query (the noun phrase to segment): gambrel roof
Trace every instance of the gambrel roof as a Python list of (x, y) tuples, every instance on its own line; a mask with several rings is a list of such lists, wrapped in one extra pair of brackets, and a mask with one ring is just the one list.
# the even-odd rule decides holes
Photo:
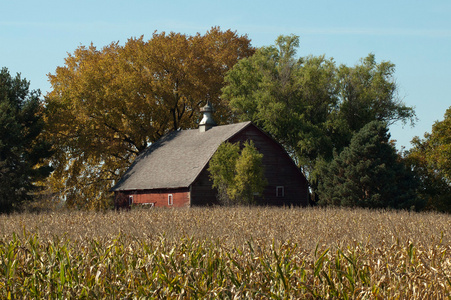
[(112, 191), (143, 190), (154, 189), (177, 188), (189, 187), (195, 180), (207, 164), (221, 143), (226, 141), (247, 127), (252, 125), (251, 121), (233, 124), (213, 127), (205, 132), (201, 132), (197, 129), (184, 130), (171, 132), (164, 136), (149, 147), (141, 154), (136, 159), (120, 180), (112, 189)]

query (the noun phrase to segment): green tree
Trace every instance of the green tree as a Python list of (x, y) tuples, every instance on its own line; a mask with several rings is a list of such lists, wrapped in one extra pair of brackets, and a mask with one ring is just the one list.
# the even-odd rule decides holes
[(358, 133), (354, 135), (349, 146), (344, 149), (340, 154), (336, 154), (331, 163), (324, 167), (322, 181), (319, 186), (320, 204), (325, 205), (378, 208), (409, 208), (414, 207), (419, 210), (423, 204), (416, 194), (417, 182), (411, 170), (407, 168), (393, 146), (389, 142), (389, 136), (386, 123), (379, 121), (372, 121), (363, 127)]
[(393, 63), (384, 61), (378, 64), (375, 59), (375, 54), (370, 54), (365, 58), (361, 59), (361, 63), (353, 67), (341, 65), (337, 74), (339, 85), (338, 91), (340, 100), (339, 115), (341, 119), (345, 120), (347, 125), (352, 132), (357, 132), (369, 122), (374, 120), (383, 121), (390, 125), (396, 122), (400, 121), (405, 124), (409, 121), (412, 125), (415, 120), (415, 113), (412, 107), (409, 107), (404, 104), (398, 94), (398, 89), (394, 78), (395, 66)]
[(333, 61), (325, 59), (324, 56), (316, 57), (295, 58), (299, 40), (297, 36), (281, 36), (276, 41), (276, 45), (260, 48), (253, 56), (238, 62), (226, 77), (226, 85), (223, 90), (223, 98), (229, 101), (231, 107), (241, 120), (250, 120), (276, 138), (303, 168), (304, 172), (308, 172), (312, 161), (319, 155), (323, 155), (333, 148), (331, 137), (327, 132), (331, 129), (330, 118), (337, 105), (336, 88), (336, 68)]
[(93, 46), (81, 46), (66, 58), (64, 66), (56, 68), (56, 73), (49, 75), (52, 88), (46, 99), (46, 111), (48, 139), (52, 141), (56, 152), (52, 164), (57, 168), (48, 182), (69, 206), (96, 209), (108, 207), (111, 199), (109, 190), (112, 185), (123, 173), (137, 155), (153, 142), (169, 131), (194, 127), (200, 115), (199, 108), (207, 101), (213, 103), (217, 112), (219, 124), (230, 122), (234, 119), (220, 97), (224, 74), (239, 60), (254, 53), (248, 38), (230, 30), (222, 31), (218, 28), (213, 28), (204, 35), (199, 34), (192, 36), (176, 33), (154, 33), (150, 40), (144, 42), (143, 37), (129, 39), (123, 47), (114, 42), (100, 50)]
[(413, 146), (406, 154), (406, 159), (420, 181), (419, 196), (427, 202), (427, 209), (431, 209), (441, 211), (451, 212), (451, 107), (445, 112), (444, 120), (436, 122), (432, 128), (432, 133), (426, 133), (423, 140), (416, 136), (411, 142)]
[(208, 170), (210, 173), (210, 178), (213, 182), (213, 187), (217, 189), (218, 193), (218, 199), (220, 203), (225, 205), (244, 204), (254, 204), (254, 196), (262, 193), (267, 183), (264, 174), (264, 168), (262, 162), (263, 154), (259, 153), (252, 142), (246, 141), (241, 151), (239, 144), (232, 144), (227, 142), (220, 145), (210, 161)]
[(215, 153), (209, 163), (208, 171), (210, 172), (210, 178), (213, 182), (213, 188), (216, 188), (218, 193), (218, 199), (221, 204), (227, 205), (231, 205), (233, 202), (228, 194), (228, 190), (234, 185), (236, 160), (238, 160), (240, 152), (240, 148), (238, 144), (234, 144), (226, 142), (220, 145)]
[(49, 143), (39, 138), (44, 126), (42, 115), (42, 105), (39, 90), (29, 90), (29, 82), (18, 74), (13, 78), (5, 67), (0, 70), (0, 191), (0, 212), (9, 212), (20, 207), (23, 202), (33, 198), (33, 193), (38, 190), (37, 182), (49, 175), (51, 169), (45, 161), (51, 155)]
[(240, 60), (225, 77), (226, 85), (223, 89), (223, 98), (227, 100), (236, 115), (242, 120), (250, 120), (270, 134), (285, 147), (309, 180), (314, 191), (321, 176), (316, 165), (320, 162), (326, 163), (332, 160), (334, 148), (338, 153), (350, 143), (352, 136), (366, 124), (375, 120), (383, 121), (389, 124), (399, 121), (414, 123), (415, 114), (412, 108), (405, 106), (399, 97), (394, 79), (394, 65), (389, 62), (376, 63), (374, 55), (370, 55), (362, 60), (360, 64), (353, 67), (341, 66), (337, 67), (333, 59), (327, 59), (323, 56), (311, 56), (296, 58), (296, 51), (299, 46), (299, 37), (293, 36), (279, 36), (274, 45), (260, 48), (253, 56)]

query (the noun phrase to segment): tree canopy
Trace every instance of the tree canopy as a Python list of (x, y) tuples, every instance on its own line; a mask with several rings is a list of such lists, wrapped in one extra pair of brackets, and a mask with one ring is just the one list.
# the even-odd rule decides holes
[(52, 162), (56, 169), (50, 181), (56, 191), (60, 191), (67, 204), (78, 207), (99, 208), (108, 206), (110, 199), (108, 190), (130, 164), (133, 159), (149, 145), (169, 131), (193, 127), (199, 117), (199, 108), (207, 101), (213, 103), (217, 112), (219, 123), (232, 122), (233, 116), (220, 96), (224, 75), (240, 59), (251, 55), (255, 52), (247, 36), (241, 36), (230, 30), (222, 31), (218, 28), (213, 28), (204, 35), (199, 34), (192, 36), (176, 33), (154, 33), (150, 40), (144, 41), (143, 37), (129, 39), (124, 46), (112, 43), (100, 50), (93, 46), (81, 46), (66, 58), (64, 67), (57, 67), (55, 74), (48, 75), (53, 89), (46, 97), (46, 116), (48, 136), (56, 152)]
[(0, 70), (0, 191), (0, 212), (8, 212), (18, 208), (24, 201), (32, 199), (33, 192), (36, 192), (38, 188), (36, 182), (42, 180), (49, 175), (51, 169), (44, 160), (51, 155), (49, 143), (40, 138), (44, 125), (42, 114), (43, 109), (39, 90), (29, 90), (30, 83), (18, 74), (13, 78), (5, 67)]
[(375, 120), (383, 121), (389, 124), (399, 121), (412, 123), (416, 120), (414, 110), (403, 103), (398, 94), (394, 77), (394, 64), (387, 62), (377, 63), (373, 54), (368, 55), (361, 63), (353, 67), (342, 65), (338, 67), (332, 58), (328, 59), (323, 56), (310, 56), (297, 58), (296, 53), (299, 46), (299, 37), (293, 36), (280, 36), (276, 41), (275, 45), (261, 48), (251, 57), (240, 60), (225, 77), (226, 85), (223, 89), (223, 98), (227, 100), (236, 115), (242, 120), (250, 120), (269, 133), (284, 146), (309, 178), (310, 182), (314, 182), (315, 166), (318, 160), (331, 161), (334, 149), (339, 152), (350, 143), (352, 136), (368, 123)]

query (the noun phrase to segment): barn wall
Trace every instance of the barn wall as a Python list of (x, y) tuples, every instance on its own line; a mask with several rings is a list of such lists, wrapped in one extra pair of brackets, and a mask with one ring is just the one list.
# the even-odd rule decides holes
[[(152, 204), (156, 207), (185, 207), (190, 205), (190, 194), (188, 188), (182, 188), (178, 189), (163, 189), (153, 190), (131, 191), (125, 191), (121, 193), (129, 200), (129, 196), (133, 196), (133, 205), (145, 205)], [(172, 205), (169, 205), (168, 200), (169, 195), (172, 195)]]
[(209, 178), (209, 172), (207, 171), (208, 165), (202, 172), (201, 172), (199, 176), (192, 185), (191, 190), (191, 205), (196, 206), (215, 205), (219, 204), (217, 200), (216, 194), (216, 190), (212, 188), (212, 183)]
[[(265, 176), (268, 182), (262, 197), (256, 197), (257, 203), (263, 205), (299, 205), (304, 206), (308, 205), (308, 189), (307, 182), (305, 178), (282, 147), (267, 135), (254, 126), (250, 125), (228, 141), (234, 143), (239, 142), (243, 143), (248, 140), (252, 140), (259, 152), (263, 153), (263, 163), (265, 167)], [(216, 191), (212, 189), (212, 183), (209, 179), (208, 164), (192, 185), (191, 198), (191, 204), (196, 205), (217, 204), (216, 195)], [(277, 195), (276, 187), (283, 187), (283, 195)]]

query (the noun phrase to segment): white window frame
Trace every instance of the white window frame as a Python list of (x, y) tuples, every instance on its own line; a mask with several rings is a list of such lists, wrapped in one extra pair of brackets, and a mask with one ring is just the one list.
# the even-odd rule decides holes
[(284, 197), (284, 186), (276, 186), (276, 197)]
[(133, 203), (134, 197), (133, 195), (129, 195), (128, 200), (130, 207)]
[(171, 206), (173, 205), (173, 194), (168, 194), (168, 205)]

